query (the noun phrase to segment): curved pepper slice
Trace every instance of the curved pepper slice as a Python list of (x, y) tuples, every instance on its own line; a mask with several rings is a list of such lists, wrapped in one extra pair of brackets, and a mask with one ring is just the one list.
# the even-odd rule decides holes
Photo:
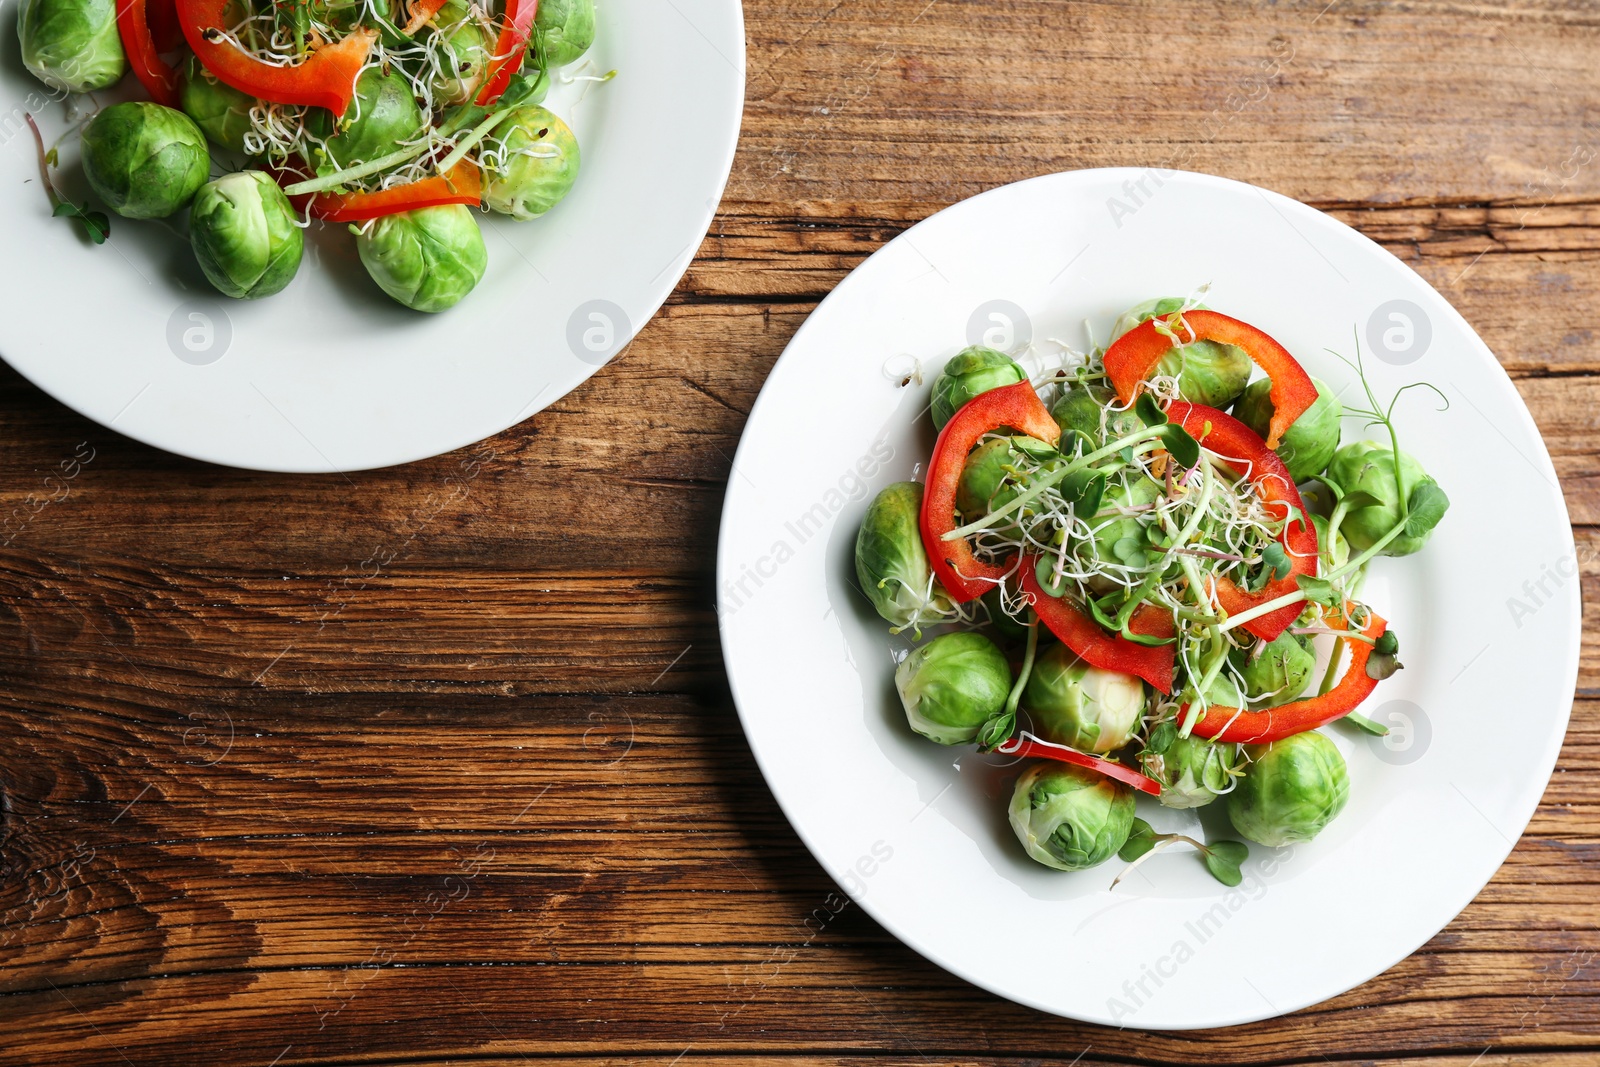
[(964, 603), (982, 596), (1015, 567), (1015, 556), (998, 565), (979, 562), (966, 540), (944, 541), (942, 535), (956, 528), (956, 491), (970, 451), (984, 435), (1006, 426), (1054, 445), (1059, 441), (1060, 429), (1028, 381), (1024, 381), (978, 394), (948, 421), (939, 435), (930, 459), (920, 518), (921, 535), (929, 560), (941, 586), (955, 603)]
[(283, 67), (266, 63), (245, 52), (223, 34), (229, 24), (225, 13), (228, 0), (176, 0), (176, 8), (187, 42), (205, 68), (223, 82), (239, 90), (269, 102), (321, 106), (342, 117), (354, 95), (355, 82), (378, 36), (374, 29), (360, 28), (338, 41), (315, 48), (308, 57), (298, 64)]
[[(1251, 711), (1212, 705), (1193, 727), (1194, 735), (1226, 742), (1257, 743), (1272, 742), (1325, 725), (1351, 712), (1369, 697), (1376, 687), (1377, 681), (1369, 676), (1366, 667), (1374, 647), (1367, 642), (1351, 640), (1352, 661), (1336, 686), (1325, 694), (1260, 711)], [(1366, 637), (1374, 640), (1385, 632), (1387, 623), (1373, 612), (1363, 632)]]
[[(310, 201), (310, 214), (331, 222), (361, 222), (419, 208), (452, 204), (477, 205), (481, 200), (481, 170), (475, 162), (463, 160), (446, 175), (438, 175), (375, 192), (326, 193), (313, 196)], [(304, 209), (305, 199), (297, 196), (297, 208)]]
[(409, 13), (409, 19), (402, 28), (402, 32), (408, 35), (413, 35), (440, 11), (448, 0), (413, 0), (408, 9)]
[(1160, 796), (1162, 790), (1158, 782), (1123, 764), (1086, 754), (1064, 746), (1021, 735), (1004, 742), (995, 749), (999, 754), (1048, 759), (1090, 769), (1153, 796)]
[[(1278, 520), (1297, 512), (1301, 519), (1287, 523), (1280, 539), (1291, 563), (1291, 572), (1284, 578), (1269, 582), (1260, 592), (1248, 593), (1225, 575), (1215, 580), (1216, 600), (1229, 615), (1236, 615), (1297, 589), (1296, 576), (1317, 574), (1318, 542), (1315, 529), (1306, 518), (1304, 503), (1284, 463), (1247, 425), (1217, 409), (1175, 400), (1166, 412), (1170, 420), (1181, 425), (1206, 448), (1220, 456), (1236, 473), (1251, 480), (1268, 509)], [(1246, 630), (1263, 640), (1272, 641), (1301, 615), (1303, 604), (1292, 604), (1243, 625)]]
[[(1146, 646), (1106, 631), (1084, 610), (1069, 600), (1052, 596), (1039, 585), (1035, 571), (1036, 557), (1023, 558), (1019, 574), (1023, 593), (1042, 623), (1077, 655), (1092, 666), (1139, 677), (1166, 695), (1172, 692), (1175, 651), (1174, 645)], [(1149, 604), (1141, 606), (1130, 622), (1129, 629), (1136, 633), (1165, 637), (1173, 635), (1171, 616)]]
[(538, 8), (538, 0), (507, 0), (504, 23), (496, 44), (490, 69), (484, 85), (475, 102), (480, 107), (491, 105), (504, 93), (521, 61), (531, 36)]
[[(1193, 340), (1207, 340), (1239, 347), (1271, 378), (1269, 394), (1274, 410), (1269, 426), (1268, 448), (1275, 448), (1288, 428), (1315, 402), (1319, 394), (1309, 375), (1286, 349), (1268, 334), (1242, 321), (1212, 311), (1194, 310), (1185, 312), (1176, 327), (1180, 332), (1186, 324)], [(1158, 330), (1154, 318), (1123, 334), (1103, 355), (1105, 371), (1123, 403), (1133, 400), (1138, 385), (1152, 373), (1162, 357), (1175, 346), (1173, 340)]]
[(146, 0), (121, 0), (116, 9), (118, 31), (131, 69), (155, 102), (176, 109), (180, 107), (177, 73), (160, 57), (147, 16)]

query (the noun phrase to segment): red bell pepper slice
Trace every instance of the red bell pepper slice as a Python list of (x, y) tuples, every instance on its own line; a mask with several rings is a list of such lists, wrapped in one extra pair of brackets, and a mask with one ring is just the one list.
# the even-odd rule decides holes
[[(1020, 579), (1024, 597), (1047, 628), (1076, 654), (1092, 666), (1139, 677), (1166, 695), (1172, 692), (1175, 655), (1175, 645), (1146, 646), (1106, 631), (1085, 611), (1072, 601), (1050, 595), (1039, 585), (1035, 571), (1036, 557), (1028, 556), (1022, 560)], [(1128, 628), (1134, 632), (1151, 636), (1170, 637), (1173, 633), (1171, 616), (1148, 603), (1135, 612)]]
[(229, 25), (225, 12), (228, 0), (175, 0), (177, 12), (189, 45), (205, 68), (226, 84), (260, 99), (275, 103), (321, 106), (342, 117), (354, 95), (356, 79), (366, 62), (378, 33), (363, 27), (334, 43), (317, 46), (306, 59), (295, 65), (278, 66), (258, 60), (222, 35)]
[(176, 11), (174, 0), (148, 0), (146, 7), (146, 18), (157, 52), (162, 53), (173, 52), (184, 46), (184, 36)]
[(118, 31), (131, 69), (155, 102), (174, 109), (180, 107), (177, 72), (161, 58), (147, 18), (146, 0), (120, 0), (116, 12)]
[(1007, 427), (1055, 445), (1059, 440), (1061, 430), (1028, 381), (1024, 381), (979, 394), (962, 407), (941, 430), (931, 456), (920, 518), (920, 529), (927, 555), (941, 586), (955, 603), (964, 603), (984, 595), (1015, 567), (1015, 556), (999, 564), (987, 564), (976, 559), (967, 540), (944, 541), (942, 536), (956, 528), (956, 491), (970, 451), (985, 434)]
[[(1198, 736), (1226, 742), (1257, 743), (1272, 742), (1325, 725), (1353, 711), (1372, 694), (1378, 683), (1368, 675), (1366, 668), (1374, 646), (1364, 641), (1351, 640), (1352, 661), (1336, 686), (1327, 693), (1261, 711), (1253, 711), (1210, 705), (1191, 731)], [(1385, 632), (1388, 624), (1379, 616), (1372, 612), (1363, 634), (1373, 641)]]
[(522, 58), (530, 39), (538, 8), (538, 0), (507, 0), (505, 21), (495, 47), (493, 60), (484, 87), (475, 101), (478, 106), (488, 106), (498, 99), (505, 91)]
[[(463, 159), (447, 175), (437, 175), (375, 192), (328, 193), (315, 195), (310, 199), (310, 214), (329, 222), (361, 222), (419, 208), (451, 204), (478, 205), (481, 200), (481, 170), (475, 162)], [(296, 196), (296, 208), (304, 210), (305, 198)]]
[[(1170, 420), (1183, 426), (1204, 447), (1217, 454), (1240, 475), (1250, 479), (1270, 512), (1279, 520), (1296, 513), (1302, 518), (1287, 523), (1279, 539), (1291, 562), (1291, 572), (1284, 578), (1269, 582), (1260, 592), (1248, 593), (1226, 576), (1216, 579), (1216, 600), (1229, 615), (1239, 614), (1297, 589), (1297, 575), (1315, 576), (1318, 559), (1318, 539), (1314, 528), (1307, 518), (1304, 503), (1283, 461), (1247, 425), (1215, 408), (1174, 401), (1166, 412)], [(1304, 605), (1292, 604), (1244, 624), (1245, 629), (1262, 640), (1272, 641), (1299, 617)]]
[[(1195, 310), (1184, 312), (1175, 332), (1181, 332), (1186, 324), (1192, 340), (1207, 340), (1241, 347), (1270, 378), (1269, 396), (1274, 407), (1267, 440), (1268, 448), (1275, 448), (1286, 431), (1318, 398), (1316, 386), (1297, 360), (1275, 339), (1253, 326), (1213, 311)], [(1123, 403), (1133, 401), (1139, 384), (1152, 373), (1162, 357), (1175, 346), (1173, 340), (1158, 330), (1154, 318), (1125, 333), (1103, 354), (1104, 369)]]
[(1158, 782), (1123, 764), (1086, 754), (1070, 748), (1041, 740), (1025, 734), (1010, 739), (996, 747), (995, 751), (1004, 755), (1049, 759), (1089, 769), (1158, 798), (1162, 790)]
[(414, 0), (409, 7), (409, 19), (402, 28), (403, 32), (409, 35), (414, 34), (441, 10), (448, 0)]

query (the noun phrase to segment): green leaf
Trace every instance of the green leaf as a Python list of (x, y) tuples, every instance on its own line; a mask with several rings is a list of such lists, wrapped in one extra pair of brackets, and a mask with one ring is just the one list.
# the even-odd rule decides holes
[(92, 242), (101, 245), (109, 236), (109, 219), (103, 212), (89, 211), (87, 203), (81, 208), (69, 202), (63, 202), (56, 205), (53, 211), (53, 216), (70, 218), (79, 222)]
[(1136, 415), (1148, 426), (1159, 426), (1168, 423), (1168, 417), (1150, 393), (1144, 391), (1137, 399), (1134, 410)]
[(1130, 445), (1120, 450), (1118, 456), (1125, 465), (1132, 465), (1134, 461), (1134, 454), (1133, 447)]
[(1263, 551), (1263, 563), (1269, 569), (1272, 580), (1281, 580), (1289, 575), (1292, 570), (1292, 563), (1281, 544), (1274, 542)]
[(1389, 728), (1355, 712), (1350, 712), (1343, 716), (1343, 721), (1349, 722), (1366, 732), (1379, 737), (1387, 736), (1390, 732)]
[(1133, 827), (1128, 838), (1118, 853), (1119, 858), (1126, 862), (1132, 862), (1150, 851), (1155, 846), (1159, 839), (1149, 824), (1141, 818), (1134, 818)]
[(1115, 631), (1119, 628), (1115, 615), (1107, 613), (1095, 597), (1090, 597), (1085, 601), (1089, 611), (1096, 622), (1104, 628)]
[(1386, 654), (1375, 652), (1367, 658), (1366, 671), (1368, 677), (1379, 681), (1387, 679), (1403, 667), (1395, 654)]
[(1297, 585), (1309, 601), (1332, 607), (1339, 607), (1341, 600), (1340, 596), (1329, 581), (1307, 575), (1297, 575), (1296, 579)]
[(1176, 740), (1178, 735), (1178, 730), (1176, 722), (1169, 719), (1158, 724), (1151, 731), (1145, 751), (1154, 754), (1164, 754)]
[(1112, 546), (1113, 555), (1119, 560), (1130, 567), (1144, 566), (1148, 561), (1142, 538), (1133, 534), (1119, 539)]
[(1395, 655), (1398, 651), (1398, 639), (1393, 630), (1385, 630), (1375, 641), (1374, 651), (1378, 654), (1387, 655)]
[(1161, 637), (1136, 633), (1124, 625), (1119, 634), (1126, 640), (1132, 643), (1147, 647), (1159, 647), (1176, 643), (1177, 637)]
[(1248, 858), (1248, 847), (1241, 842), (1230, 840), (1222, 840), (1207, 844), (1202, 854), (1207, 869), (1219, 882), (1230, 887), (1235, 887), (1242, 883), (1242, 865)]
[(1199, 462), (1200, 450), (1198, 442), (1181, 426), (1169, 423), (1162, 432), (1162, 440), (1167, 450), (1176, 462), (1185, 467), (1193, 467)]
[(981, 728), (977, 740), (979, 747), (986, 751), (994, 748), (1011, 737), (1016, 724), (1014, 712), (1002, 712), (985, 722)]
[(1405, 527), (1405, 537), (1422, 538), (1437, 525), (1449, 507), (1449, 498), (1435, 482), (1426, 481), (1417, 485), (1411, 493), (1408, 504), (1409, 515)]
[(1355, 510), (1375, 506), (1382, 506), (1386, 501), (1365, 490), (1356, 490), (1343, 495), (1341, 501), (1347, 505), (1347, 510)]
[(1091, 516), (1098, 511), (1107, 485), (1107, 475), (1090, 469), (1083, 469), (1068, 476), (1059, 484), (1058, 491), (1066, 503), (1074, 507), (1078, 514), (1083, 517)]

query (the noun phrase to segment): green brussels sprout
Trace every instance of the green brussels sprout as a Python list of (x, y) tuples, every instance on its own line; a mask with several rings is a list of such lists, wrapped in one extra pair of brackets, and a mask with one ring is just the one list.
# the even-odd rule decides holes
[(1324, 568), (1330, 570), (1338, 568), (1348, 561), (1350, 553), (1349, 543), (1341, 531), (1330, 529), (1330, 518), (1317, 514), (1312, 514), (1311, 519), (1318, 539), (1319, 553)]
[(899, 482), (885, 487), (868, 507), (857, 537), (855, 549), (856, 574), (861, 587), (881, 617), (898, 629), (913, 626), (926, 617), (948, 614), (949, 604), (943, 589), (935, 581), (921, 537), (919, 521), (924, 486), (917, 482)]
[[(1022, 490), (1011, 475), (1021, 462), (1050, 467), (1059, 454), (1047, 444), (1025, 435), (1009, 438), (991, 438), (982, 442), (968, 457), (958, 484), (957, 506), (966, 521), (973, 521), (1010, 502)], [(1031, 513), (1025, 505), (1022, 510), (1025, 515)]]
[(192, 55), (185, 65), (180, 90), (180, 102), (183, 110), (215, 145), (237, 152), (245, 153), (245, 136), (252, 128), (250, 112), (259, 102), (256, 98), (222, 82), (203, 67)]
[[(1312, 378), (1319, 394), (1317, 400), (1287, 430), (1275, 451), (1284, 462), (1294, 482), (1301, 482), (1323, 471), (1339, 446), (1341, 430), (1342, 406), (1331, 387), (1319, 379)], [(1269, 394), (1271, 379), (1263, 378), (1248, 385), (1232, 413), (1265, 440), (1274, 410)]]
[[(538, 53), (548, 68), (555, 68), (575, 62), (592, 44), (596, 35), (596, 16), (594, 0), (541, 0), (535, 22), (534, 29)], [(533, 55), (536, 50), (530, 49), (528, 54)]]
[(520, 107), (486, 139), (487, 148), (480, 156), (485, 168), (484, 199), (489, 208), (523, 221), (537, 218), (549, 211), (568, 194), (578, 175), (581, 163), (578, 142), (567, 124), (542, 106)]
[(1140, 728), (1146, 707), (1146, 696), (1142, 681), (1132, 676), (1091, 666), (1063, 644), (1054, 644), (1039, 656), (1023, 690), (1021, 706), (1030, 714), (1034, 731), (1044, 739), (1082, 751), (1105, 754), (1126, 744)]
[(109, 87), (121, 79), (127, 64), (116, 21), (115, 0), (22, 0), (16, 19), (23, 64), (35, 77), (53, 88), (74, 93), (85, 93)]
[(969, 631), (941, 635), (912, 651), (896, 668), (895, 683), (910, 726), (917, 733), (940, 744), (951, 745), (972, 742), (986, 722), (1004, 709), (1012, 682), (1009, 664), (1000, 649), (983, 634)]
[(432, 35), (437, 41), (438, 73), (431, 83), (435, 100), (450, 105), (462, 104), (470, 100), (482, 84), (493, 52), (494, 41), (487, 29), (474, 15), (473, 9), (459, 0), (450, 0), (435, 14)]
[(941, 429), (959, 409), (982, 392), (1027, 380), (1027, 375), (1011, 357), (988, 347), (973, 345), (949, 359), (933, 383), (931, 413), (936, 428)]
[(1090, 770), (1056, 762), (1038, 762), (1023, 773), (1016, 784), (1009, 807), (1009, 819), (1015, 833), (1031, 858), (1051, 868), (1068, 871), (1087, 869), (1103, 862), (1121, 850), (1132, 829), (1136, 807), (1132, 789)]
[(488, 261), (482, 234), (471, 210), (463, 205), (443, 205), (416, 209), (380, 218), (357, 238), (358, 255), (372, 277), (388, 295), (408, 307), (425, 312), (440, 312), (457, 304), (481, 280)]
[(1005, 640), (1021, 640), (1027, 638), (1029, 627), (1005, 611), (1002, 602), (1002, 591), (998, 586), (983, 595), (982, 600), (986, 608), (991, 626)]
[(1339, 528), (1355, 552), (1365, 552), (1392, 530), (1402, 519), (1402, 493), (1415, 504), (1419, 487), (1429, 486), (1423, 493), (1430, 506), (1425, 512), (1414, 509), (1406, 530), (1387, 543), (1380, 554), (1388, 556), (1406, 556), (1421, 550), (1449, 506), (1449, 499), (1415, 459), (1401, 451), (1399, 475), (1405, 489), (1396, 485), (1394, 452), (1387, 446), (1361, 439), (1338, 449), (1327, 469), (1327, 476), (1343, 490), (1347, 497), (1357, 493)]
[[(1144, 421), (1131, 409), (1119, 411), (1107, 409), (1116, 400), (1115, 392), (1103, 386), (1090, 384), (1067, 387), (1053, 406), (1051, 414), (1065, 435), (1075, 430), (1085, 435), (1098, 446), (1133, 433), (1145, 427)], [(1064, 436), (1061, 445), (1062, 450), (1070, 451), (1070, 445)]]
[(309, 163), (321, 174), (333, 173), (393, 153), (399, 145), (419, 140), (426, 128), (426, 122), (410, 82), (397, 68), (385, 73), (380, 65), (364, 69), (356, 82), (356, 94), (342, 120), (325, 108), (309, 108), (305, 121), (306, 130), (316, 142)]
[(1270, 847), (1311, 841), (1344, 807), (1348, 798), (1348, 778), (1344, 759), (1333, 743), (1319, 732), (1308, 731), (1265, 745), (1246, 748), (1253, 762), (1228, 799), (1227, 812), (1236, 830), (1247, 839)]
[(228, 174), (203, 186), (193, 201), (190, 218), (191, 244), (204, 273), (219, 291), (233, 298), (253, 298), (271, 295), (283, 289), (296, 275), (303, 253), (303, 233), (296, 223), (293, 208), (277, 182), (264, 172), (249, 170)]
[(1310, 682), (1315, 670), (1315, 656), (1306, 638), (1285, 631), (1257, 653), (1252, 649), (1239, 649), (1234, 653), (1235, 666), (1244, 685), (1246, 698), (1252, 701), (1266, 700), (1273, 706), (1284, 704), (1300, 696)]
[[(1163, 356), (1152, 374), (1177, 377), (1181, 397), (1190, 402), (1224, 409), (1243, 392), (1253, 370), (1253, 362), (1244, 350), (1236, 346), (1198, 339), (1188, 344), (1177, 346)], [(1152, 318), (1170, 315), (1184, 307), (1185, 301), (1179, 298), (1161, 298), (1144, 302), (1130, 309), (1117, 319), (1113, 331), (1113, 342), (1128, 331)], [(1208, 310), (1205, 304), (1194, 304), (1190, 310)]]
[(130, 218), (159, 218), (169, 216), (187, 205), (209, 176), (210, 160), (203, 133), (188, 116), (150, 101), (118, 103), (99, 112), (82, 131), (82, 156), (85, 175), (94, 192), (117, 213)]
[(1188, 809), (1204, 806), (1231, 790), (1234, 780), (1242, 774), (1243, 760), (1238, 744), (1215, 742), (1192, 735), (1188, 737), (1173, 737), (1162, 752), (1146, 751), (1140, 755), (1145, 774), (1160, 783), (1162, 790), (1159, 800), (1162, 805), (1178, 809)]

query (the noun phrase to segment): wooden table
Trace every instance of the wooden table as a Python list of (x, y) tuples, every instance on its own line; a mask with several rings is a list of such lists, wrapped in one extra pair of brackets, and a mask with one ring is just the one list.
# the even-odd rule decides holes
[(1001, 183), (1063, 168), (1174, 163), (1256, 182), (1322, 207), (1390, 248), (1448, 296), (1497, 352), (1535, 414), (1565, 483), (1587, 582), (1597, 580), (1600, 376), (1600, 18), (1587, 3), (1068, 3), (1049, 0), (750, 0), (746, 131), (726, 199), (698, 258), (668, 305), (628, 350), (567, 399), (478, 447), (398, 469), (329, 477), (261, 476), (181, 460), (117, 437), (2, 371), (0, 489), (12, 521), (0, 559), (0, 1062), (23, 1064), (694, 1062), (997, 1062), (1574, 1064), (1600, 1058), (1600, 646), (1587, 642), (1572, 730), (1538, 816), (1498, 877), (1457, 920), (1410, 959), (1358, 989), (1300, 1015), (1216, 1033), (1152, 1034), (1075, 1025), (997, 1000), (931, 966), (850, 907), (818, 932), (804, 921), (833, 889), (780, 815), (744, 744), (722, 673), (712, 607), (716, 527), (732, 452), (768, 368), (817, 301), (873, 249), (934, 210)]

